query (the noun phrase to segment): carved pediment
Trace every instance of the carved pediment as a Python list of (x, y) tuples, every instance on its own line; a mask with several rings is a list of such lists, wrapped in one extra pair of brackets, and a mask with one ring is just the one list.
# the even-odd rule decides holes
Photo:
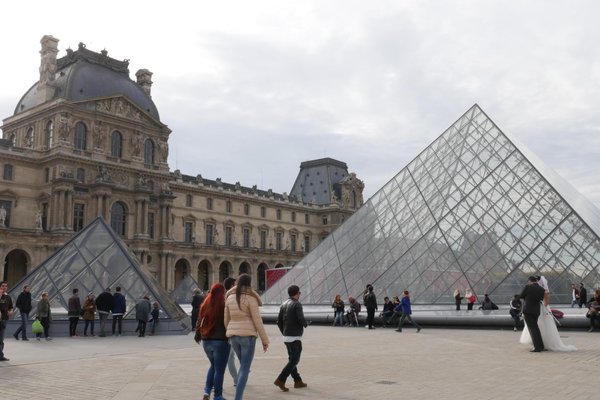
[(152, 117), (151, 117), (143, 110), (125, 96), (115, 96), (117, 97), (101, 98), (90, 101), (83, 101), (77, 104), (89, 110), (101, 113), (104, 113), (136, 121), (148, 125), (163, 126)]

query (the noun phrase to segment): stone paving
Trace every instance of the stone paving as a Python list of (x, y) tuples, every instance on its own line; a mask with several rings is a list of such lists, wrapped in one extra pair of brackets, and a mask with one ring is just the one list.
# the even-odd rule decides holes
[[(597, 385), (588, 384), (600, 363), (600, 333), (582, 330), (560, 331), (565, 343), (576, 345), (579, 351), (567, 353), (528, 353), (528, 347), (517, 343), (520, 333), (497, 329), (445, 329), (426, 327), (418, 334), (408, 325), (400, 334), (389, 328), (374, 330), (310, 325), (305, 332), (300, 371), (309, 388), (281, 392), (272, 383), (286, 361), (287, 354), (276, 326), (269, 324), (267, 330), (272, 342), (268, 351), (263, 354), (258, 345), (244, 399), (430, 399), (598, 399)], [(0, 400), (35, 399), (69, 400), (74, 399), (115, 399), (124, 400), (201, 399), (203, 383), (208, 363), (201, 348), (190, 336), (159, 336), (140, 338), (130, 335), (119, 337), (57, 338), (50, 342), (31, 340), (27, 342), (17, 341), (11, 336), (5, 339), (5, 352), (10, 361), (0, 363)], [(231, 400), (235, 396), (231, 378), (226, 371), (225, 384), (225, 397)]]

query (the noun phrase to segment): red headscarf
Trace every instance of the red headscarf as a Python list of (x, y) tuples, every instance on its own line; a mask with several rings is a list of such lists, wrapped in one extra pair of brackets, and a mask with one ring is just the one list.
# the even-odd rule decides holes
[(210, 336), (218, 323), (224, 325), (224, 316), (225, 300), (224, 296), (225, 292), (224, 287), (221, 283), (216, 283), (212, 285), (209, 293), (202, 303), (199, 313), (199, 325), (198, 330), (200, 330), (200, 324), (202, 335), (204, 337)]

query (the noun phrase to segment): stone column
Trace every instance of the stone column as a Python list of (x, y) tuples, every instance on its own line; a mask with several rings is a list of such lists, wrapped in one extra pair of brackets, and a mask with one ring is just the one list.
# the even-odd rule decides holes
[(74, 213), (73, 192), (69, 190), (65, 192), (65, 203), (66, 225), (65, 227), (70, 230), (72, 230), (73, 226), (73, 211)]

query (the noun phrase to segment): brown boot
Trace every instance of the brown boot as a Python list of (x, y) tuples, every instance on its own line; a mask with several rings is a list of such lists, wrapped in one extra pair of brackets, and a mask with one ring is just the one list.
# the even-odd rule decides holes
[(301, 380), (294, 382), (294, 388), (304, 388), (308, 385)]
[(274, 382), (274, 385), (278, 386), (281, 390), (281, 391), (285, 392), (289, 391), (289, 388), (286, 387), (284, 382), (278, 379), (277, 378)]

